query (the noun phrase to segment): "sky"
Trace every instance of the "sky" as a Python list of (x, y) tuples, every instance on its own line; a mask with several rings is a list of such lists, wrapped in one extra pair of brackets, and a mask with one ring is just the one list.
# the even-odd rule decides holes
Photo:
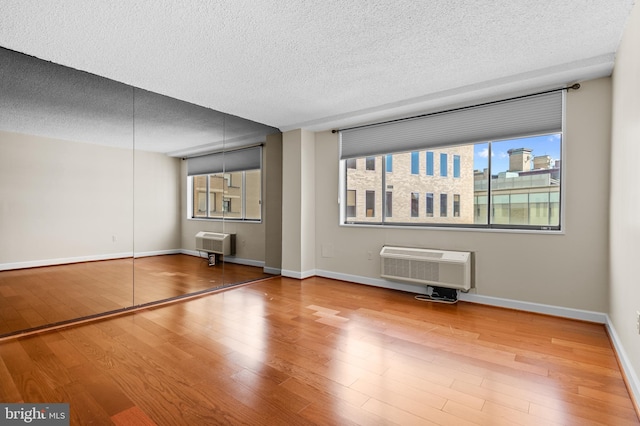
[[(509, 166), (509, 157), (507, 152), (509, 149), (526, 148), (532, 149), (532, 156), (550, 155), (552, 162), (557, 159), (561, 159), (560, 149), (561, 147), (561, 135), (559, 134), (541, 136), (501, 141), (492, 143), (492, 155), (491, 159), (492, 165), (492, 175), (507, 170)], [(474, 147), (474, 170), (482, 170), (488, 167), (488, 144), (476, 144)]]

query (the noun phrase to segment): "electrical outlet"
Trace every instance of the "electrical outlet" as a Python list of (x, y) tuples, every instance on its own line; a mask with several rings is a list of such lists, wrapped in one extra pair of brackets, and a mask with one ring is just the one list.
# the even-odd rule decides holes
[(373, 258), (373, 253), (370, 251), (368, 251), (367, 254), (368, 260), (372, 260)]
[(636, 314), (636, 327), (639, 334), (640, 334), (640, 311), (637, 311)]

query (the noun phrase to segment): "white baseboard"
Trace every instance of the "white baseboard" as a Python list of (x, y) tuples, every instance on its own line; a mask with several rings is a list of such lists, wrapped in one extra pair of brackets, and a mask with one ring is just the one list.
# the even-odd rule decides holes
[(304, 279), (312, 277), (316, 275), (319, 275), (316, 270), (303, 271), (303, 272), (294, 271), (282, 269), (281, 271), (281, 275), (285, 277), (293, 278), (298, 279)]
[(265, 266), (263, 269), (265, 273), (275, 275), (281, 275), (282, 270), (280, 268), (276, 268), (268, 267)]
[[(499, 298), (468, 293), (458, 292), (458, 299), (464, 301), (538, 313), (592, 322), (606, 324), (607, 322), (607, 315), (603, 313), (528, 302)], [(381, 279), (357, 276), (320, 270), (316, 270), (316, 275), (324, 277), (380, 287), (404, 291), (419, 294), (425, 294), (425, 286), (421, 285), (397, 282)]]
[(458, 292), (458, 300), (481, 304), (518, 310), (549, 315), (585, 321), (603, 324), (607, 323), (607, 314), (598, 312), (570, 308), (529, 302), (520, 301), (468, 293)]
[(155, 256), (164, 255), (181, 254), (181, 250), (179, 249), (172, 249), (170, 250), (161, 250), (157, 251), (141, 252), (137, 252), (134, 254), (134, 258), (138, 258)]
[(626, 377), (630, 392), (632, 397), (636, 401), (636, 406), (640, 406), (640, 381), (637, 374), (626, 353), (609, 316), (607, 314), (606, 319), (606, 327), (623, 370)]

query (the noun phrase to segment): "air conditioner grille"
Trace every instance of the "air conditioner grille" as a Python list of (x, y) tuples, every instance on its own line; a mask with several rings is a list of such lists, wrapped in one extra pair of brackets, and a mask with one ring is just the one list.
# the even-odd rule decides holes
[(381, 252), (381, 277), (390, 279), (466, 290), (470, 288), (471, 265), (469, 252), (459, 252), (425, 249), (394, 247), (384, 246)]
[(217, 240), (203, 239), (202, 242), (202, 246), (205, 251), (216, 252), (222, 252), (223, 250), (223, 244), (222, 240)]

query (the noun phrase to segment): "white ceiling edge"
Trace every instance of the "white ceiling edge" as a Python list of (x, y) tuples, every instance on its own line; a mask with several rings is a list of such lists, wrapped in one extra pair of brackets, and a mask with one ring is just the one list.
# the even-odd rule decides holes
[(561, 65), (470, 85), (401, 101), (306, 122), (293, 124), (279, 127), (282, 132), (298, 129), (303, 129), (315, 132), (332, 130), (406, 117), (478, 103), (500, 99), (552, 89), (565, 87), (577, 82), (612, 76), (615, 54), (607, 54), (568, 64)]

